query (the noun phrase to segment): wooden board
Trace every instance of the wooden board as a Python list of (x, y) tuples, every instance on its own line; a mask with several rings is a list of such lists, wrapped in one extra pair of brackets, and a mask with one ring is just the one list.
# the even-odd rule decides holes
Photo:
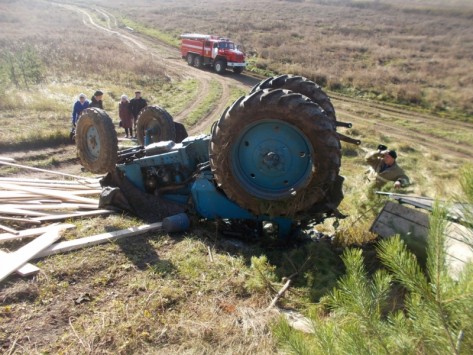
[(52, 226), (57, 226), (63, 230), (71, 229), (77, 227), (73, 224), (55, 224), (47, 226), (29, 229), (22, 230), (15, 233), (4, 233), (0, 234), (0, 241), (6, 241), (15, 239), (28, 238), (34, 237), (42, 234), (51, 229)]
[(87, 203), (94, 204), (98, 207), (98, 200), (83, 197), (75, 195), (67, 191), (55, 190), (42, 189), (38, 188), (23, 186), (19, 185), (10, 183), (0, 182), (0, 187), (7, 190), (20, 191), (31, 193), (39, 195), (55, 197), (60, 199), (64, 201), (69, 201)]
[(48, 214), (41, 212), (29, 210), (20, 209), (11, 207), (5, 207), (4, 205), (0, 205), (0, 213), (4, 215), (10, 215), (28, 217), (37, 217), (48, 216)]
[(93, 183), (97, 181), (96, 180), (79, 176), (60, 172), (58, 171), (54, 171), (42, 169), (24, 165), (11, 163), (4, 160), (0, 160), (0, 164), (5, 165), (12, 166), (24, 169), (43, 172), (50, 174), (57, 175), (59, 175), (73, 178), (77, 180), (85, 181), (85, 182), (89, 181)]
[(108, 215), (111, 214), (116, 213), (115, 211), (98, 209), (97, 210), (82, 212), (58, 215), (50, 215), (43, 217), (35, 217), (34, 220), (41, 222), (61, 221), (64, 220), (68, 219), (88, 217)]
[[(28, 263), (26, 263), (16, 270), (16, 274), (17, 273), (22, 276), (29, 276), (37, 273), (41, 270), (38, 267), (32, 264)], [(0, 260), (4, 257), (8, 255), (9, 254), (1, 250), (0, 251)], [(1, 264), (1, 260), (0, 262)]]
[(0, 259), (0, 281), (4, 280), (10, 274), (15, 271), (34, 257), (39, 253), (48, 247), (60, 238), (60, 229), (57, 227), (52, 227), (51, 230), (41, 235), (31, 242), (22, 247), (16, 251), (4, 256)]
[(13, 234), (15, 235), (19, 232), (14, 229), (7, 226), (1, 225), (0, 223), (0, 229), (10, 234)]
[(82, 238), (58, 243), (51, 246), (36, 255), (36, 258), (48, 256), (63, 252), (65, 252), (92, 246), (99, 244), (116, 240), (122, 238), (140, 235), (148, 232), (162, 229), (162, 222), (158, 222), (152, 224), (135, 227), (131, 227), (126, 229)]
[(89, 204), (64, 203), (60, 203), (30, 204), (22, 203), (24, 204), (0, 204), (0, 209), (22, 209), (26, 208), (31, 209), (35, 211), (50, 210), (72, 210), (85, 209), (89, 210), (93, 209), (96, 210), (97, 208), (96, 206)]
[(0, 220), (10, 221), (15, 222), (26, 223), (30, 224), (34, 224), (38, 225), (41, 224), (41, 221), (34, 220), (30, 219), (22, 218), (11, 217), (1, 216), (0, 214)]

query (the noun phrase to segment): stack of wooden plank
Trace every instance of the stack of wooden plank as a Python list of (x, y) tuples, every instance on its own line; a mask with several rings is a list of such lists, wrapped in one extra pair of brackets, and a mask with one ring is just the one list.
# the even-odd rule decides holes
[(98, 209), (98, 199), (89, 196), (97, 195), (102, 191), (97, 180), (84, 180), (78, 181), (35, 179), (0, 178), (0, 220), (9, 221), (26, 224), (38, 225), (45, 222), (58, 221), (71, 218), (95, 215), (100, 215), (112, 213), (111, 211)]
[[(39, 269), (28, 262), (33, 259), (82, 248), (121, 238), (143, 234), (151, 230), (161, 229), (161, 223), (147, 224), (108, 233), (55, 243), (61, 238), (61, 234), (65, 229), (75, 228), (75, 224), (52, 223), (71, 219), (110, 214), (114, 211), (99, 209), (97, 195), (102, 191), (97, 178), (86, 178), (69, 174), (16, 164), (12, 159), (0, 157), (0, 165), (7, 165), (19, 168), (37, 171), (47, 175), (59, 175), (63, 179), (44, 179), (0, 177), (0, 282), (15, 271), (20, 275), (25, 276), (37, 273)], [(3, 251), (5, 242), (28, 238), (33, 240), (12, 252)]]
[[(0, 165), (7, 165), (22, 169), (37, 171), (47, 175), (60, 175), (62, 180), (0, 177), (0, 281), (4, 280), (7, 276), (16, 271), (20, 275), (25, 276), (37, 273), (39, 269), (34, 265), (28, 263), (30, 260), (86, 247), (125, 237), (140, 235), (150, 231), (161, 229), (161, 223), (146, 224), (117, 231), (55, 243), (61, 238), (61, 234), (65, 229), (75, 228), (75, 224), (53, 223), (60, 221), (109, 214), (114, 211), (99, 209), (97, 196), (102, 191), (98, 179), (82, 177), (55, 171), (47, 170), (16, 164), (13, 159), (0, 157)], [(25, 238), (34, 239), (15, 251), (11, 252), (4, 251), (4, 243)]]

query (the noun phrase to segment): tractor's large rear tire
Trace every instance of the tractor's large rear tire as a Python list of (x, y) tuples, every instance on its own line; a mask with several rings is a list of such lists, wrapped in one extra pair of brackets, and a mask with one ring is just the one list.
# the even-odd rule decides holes
[(293, 216), (309, 208), (316, 203), (322, 201), (338, 176), (341, 161), (340, 142), (336, 134), (334, 121), (328, 117), (320, 107), (303, 95), (282, 90), (261, 90), (239, 99), (225, 112), (212, 130), (210, 146), (210, 164), (218, 185), (230, 199), (257, 215), (284, 216)]
[(149, 143), (171, 140), (175, 141), (176, 137), (176, 131), (172, 116), (163, 108), (156, 106), (146, 106), (140, 113), (137, 123), (137, 137), (139, 144), (144, 145), (145, 142), (146, 130), (152, 129), (152, 132), (150, 136), (151, 140)]
[(117, 161), (118, 143), (117, 136), (113, 122), (104, 110), (97, 108), (90, 108), (83, 111), (77, 123), (75, 138), (79, 157), (82, 164), (86, 169), (94, 173), (100, 174), (109, 172), (114, 170)]
[(264, 89), (285, 89), (305, 95), (320, 106), (325, 112), (328, 117), (335, 121), (336, 119), (335, 110), (327, 94), (323, 91), (321, 87), (314, 82), (302, 76), (282, 75), (281, 76), (273, 77), (267, 79), (254, 86), (251, 92), (255, 92)]

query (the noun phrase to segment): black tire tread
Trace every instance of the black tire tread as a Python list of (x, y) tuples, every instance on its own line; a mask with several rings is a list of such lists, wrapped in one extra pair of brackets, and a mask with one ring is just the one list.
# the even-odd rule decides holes
[(152, 105), (144, 107), (139, 115), (137, 122), (136, 134), (139, 145), (144, 145), (145, 130), (152, 121), (158, 121), (161, 128), (161, 134), (152, 141), (152, 143), (162, 141), (171, 140), (175, 141), (176, 137), (176, 131), (173, 119), (171, 115), (163, 108), (159, 106)]
[[(228, 198), (257, 215), (283, 216), (292, 216), (309, 208), (314, 204), (323, 200), (326, 194), (338, 176), (341, 162), (340, 143), (336, 134), (334, 121), (327, 117), (320, 107), (303, 95), (282, 90), (259, 90), (248, 96), (238, 99), (224, 114), (213, 128), (209, 151), (211, 168), (218, 186), (224, 191)], [(244, 127), (266, 117), (274, 117), (275, 115), (296, 126), (306, 135), (314, 149), (314, 167), (315, 171), (307, 186), (301, 189), (295, 195), (285, 199), (277, 200), (265, 200), (252, 196), (241, 185), (232, 172), (231, 157), (232, 145), (238, 138), (238, 134)]]
[[(85, 168), (93, 173), (100, 174), (109, 172), (114, 170), (118, 159), (118, 140), (114, 125), (111, 119), (104, 110), (97, 108), (89, 108), (83, 111), (77, 123), (75, 139), (79, 158), (82, 164)], [(97, 159), (90, 155), (87, 144), (87, 131), (91, 126), (95, 126), (99, 137), (101, 150)]]

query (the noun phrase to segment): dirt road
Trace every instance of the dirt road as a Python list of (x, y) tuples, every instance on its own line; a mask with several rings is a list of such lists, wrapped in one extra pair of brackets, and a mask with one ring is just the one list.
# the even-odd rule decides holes
[[(380, 131), (388, 140), (406, 143), (418, 150), (462, 160), (470, 159), (470, 153), (473, 146), (473, 124), (450, 120), (427, 114), (422, 114), (393, 106), (380, 103), (353, 99), (339, 95), (331, 95), (333, 104), (336, 110), (338, 119), (342, 121), (352, 122), (358, 131), (362, 131), (366, 128), (373, 130)], [(126, 45), (134, 47), (138, 50), (159, 57), (166, 69), (166, 74), (171, 78), (194, 78), (199, 84), (198, 92), (203, 93), (208, 92), (212, 80), (217, 81), (221, 89), (221, 94), (216, 105), (212, 111), (200, 119), (196, 125), (188, 129), (190, 135), (197, 134), (207, 130), (211, 123), (217, 120), (229, 103), (231, 86), (236, 87), (248, 92), (260, 79), (244, 74), (236, 75), (228, 71), (226, 75), (219, 75), (210, 70), (197, 69), (188, 65), (180, 56), (179, 50), (162, 42), (119, 27), (118, 22), (114, 15), (106, 10), (101, 8), (88, 9), (70, 5), (61, 5), (70, 10), (82, 14), (84, 25), (109, 33), (120, 38)], [(198, 107), (206, 97), (199, 94), (192, 102), (173, 118), (177, 121), (181, 121)], [(99, 24), (94, 19), (94, 13), (101, 17), (105, 25)]]

